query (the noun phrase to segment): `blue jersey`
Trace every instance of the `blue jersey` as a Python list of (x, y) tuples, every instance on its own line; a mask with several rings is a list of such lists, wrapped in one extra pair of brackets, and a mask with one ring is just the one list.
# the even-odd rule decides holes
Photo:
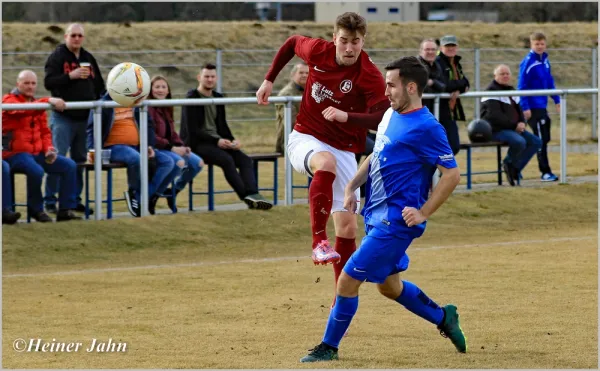
[(379, 125), (375, 144), (369, 167), (366, 201), (362, 214), (367, 224), (392, 234), (416, 238), (421, 236), (425, 229), (426, 223), (411, 227), (407, 226), (402, 217), (402, 211), (406, 206), (420, 209), (427, 200), (433, 176), (438, 164), (449, 169), (457, 166), (444, 129), (427, 108), (427, 106), (407, 113), (399, 114), (390, 107)]
[[(524, 58), (520, 64), (520, 69), (517, 90), (534, 90), (555, 89), (555, 85), (548, 56), (546, 52), (540, 55), (531, 50), (528, 55)], [(546, 96), (523, 96), (520, 100), (521, 110), (540, 109), (546, 109), (548, 100)], [(560, 98), (557, 94), (551, 97), (556, 105), (560, 103)]]

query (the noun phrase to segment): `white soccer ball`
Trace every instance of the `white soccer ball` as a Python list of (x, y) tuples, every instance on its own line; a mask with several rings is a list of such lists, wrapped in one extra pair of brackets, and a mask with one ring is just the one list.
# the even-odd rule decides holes
[(112, 100), (126, 107), (132, 107), (146, 98), (150, 92), (151, 83), (150, 78), (145, 69), (137, 64), (130, 62), (125, 62), (119, 64), (112, 69), (108, 75), (106, 86), (108, 92)]

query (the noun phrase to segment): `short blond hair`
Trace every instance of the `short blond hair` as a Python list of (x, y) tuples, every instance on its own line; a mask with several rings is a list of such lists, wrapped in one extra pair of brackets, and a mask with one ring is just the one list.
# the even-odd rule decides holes
[(535, 41), (546, 40), (546, 36), (541, 32), (533, 32), (530, 36), (530, 41)]

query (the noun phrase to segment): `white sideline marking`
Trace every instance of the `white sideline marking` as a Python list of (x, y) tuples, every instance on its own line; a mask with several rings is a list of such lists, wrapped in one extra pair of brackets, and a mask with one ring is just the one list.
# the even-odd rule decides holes
[[(31, 277), (54, 276), (62, 276), (78, 274), (102, 273), (127, 271), (148, 269), (179, 268), (209, 266), (214, 266), (228, 264), (237, 264), (254, 263), (273, 262), (291, 260), (307, 259), (309, 254), (302, 256), (253, 259), (249, 259), (209, 262), (200, 262), (154, 265), (123, 267), (107, 268), (90, 269), (66, 271), (42, 273), (18, 274), (7, 274), (1, 277), (6, 278)], [(594, 236), (587, 236), (585, 237), (570, 237), (530, 240), (500, 242), (476, 244), (452, 245), (448, 245), (424, 247), (411, 248), (410, 251), (422, 251), (459, 248), (482, 247), (507, 246), (526, 244), (547, 243), (554, 242), (592, 240), (598, 238)]]

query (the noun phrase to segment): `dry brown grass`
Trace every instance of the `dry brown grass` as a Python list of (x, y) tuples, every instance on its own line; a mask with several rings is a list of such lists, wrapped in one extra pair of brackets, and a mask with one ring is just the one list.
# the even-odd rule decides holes
[[(86, 24), (86, 47), (93, 51), (172, 50), (176, 52), (159, 54), (96, 54), (106, 76), (112, 66), (124, 60), (132, 60), (145, 66), (151, 74), (161, 73), (167, 76), (177, 98), (196, 85), (195, 77), (199, 66), (207, 61), (215, 61), (215, 48), (226, 50), (223, 56), (223, 89), (231, 96), (251, 96), (259, 86), (277, 49), (289, 35), (299, 34), (330, 39), (331, 24), (299, 23), (266, 23), (258, 26), (250, 22), (147, 22), (125, 28), (115, 24)], [(456, 34), (460, 40), (465, 72), (474, 86), (475, 81), (472, 48), (516, 48), (521, 50), (481, 51), (481, 90), (492, 80), (492, 70), (499, 63), (507, 63), (513, 70), (514, 76), (518, 76), (518, 64), (527, 51), (524, 41), (533, 30), (541, 29), (546, 33), (552, 48), (590, 48), (595, 46), (598, 38), (598, 23), (530, 24), (497, 24), (446, 22), (441, 23), (416, 22), (399, 24), (381, 23), (370, 23), (366, 49), (394, 49), (394, 51), (371, 51), (372, 58), (381, 67), (393, 59), (403, 55), (416, 54), (420, 40), (425, 37), (437, 37), (450, 33)], [(591, 51), (582, 51), (550, 52), (557, 87), (591, 87)], [(41, 40), (48, 35), (61, 40), (62, 35), (53, 35), (47, 29), (49, 24), (4, 23), (3, 28), (3, 51), (34, 51), (50, 53), (55, 47)], [(570, 136), (571, 139), (589, 139), (591, 130), (591, 96), (571, 96), (568, 105), (570, 126), (581, 126), (584, 136)], [(275, 117), (273, 106), (259, 109), (251, 105), (235, 105), (228, 108), (229, 117), (241, 119)], [(26, 56), (3, 56), (3, 66), (43, 66), (48, 54)], [(7, 91), (14, 83), (18, 70), (5, 70), (3, 72), (3, 90)], [(282, 72), (275, 84), (276, 91), (286, 84), (289, 68)], [(473, 99), (464, 99), (467, 116), (473, 117)], [(176, 69), (163, 68), (174, 64), (181, 65)], [(262, 52), (230, 51), (235, 50), (263, 50)], [(184, 50), (206, 50), (202, 52), (189, 53)]]
[[(321, 339), (333, 293), (333, 278), (330, 267), (313, 267), (307, 255), (310, 238), (306, 205), (301, 205), (260, 214), (242, 211), (117, 220), (99, 223), (78, 222), (48, 225), (22, 225), (3, 228), (3, 367), (13, 368), (315, 368), (299, 364), (297, 360)], [(379, 295), (371, 284), (362, 288), (360, 308), (348, 336), (342, 341), (339, 362), (315, 365), (324, 368), (596, 368), (598, 363), (597, 332), (597, 184), (529, 189), (504, 189), (453, 196), (432, 218), (424, 237), (416, 241), (409, 251), (412, 265), (403, 278), (416, 283), (440, 304), (450, 302), (458, 304), (463, 328), (469, 338), (469, 353), (461, 356), (432, 326)], [(127, 342), (128, 350), (125, 354), (51, 353), (16, 353), (11, 346), (16, 338), (88, 342), (93, 338)], [(199, 263), (193, 266), (9, 278), (5, 275), (179, 263)], [(278, 257), (282, 260), (272, 262), (240, 260)]]

